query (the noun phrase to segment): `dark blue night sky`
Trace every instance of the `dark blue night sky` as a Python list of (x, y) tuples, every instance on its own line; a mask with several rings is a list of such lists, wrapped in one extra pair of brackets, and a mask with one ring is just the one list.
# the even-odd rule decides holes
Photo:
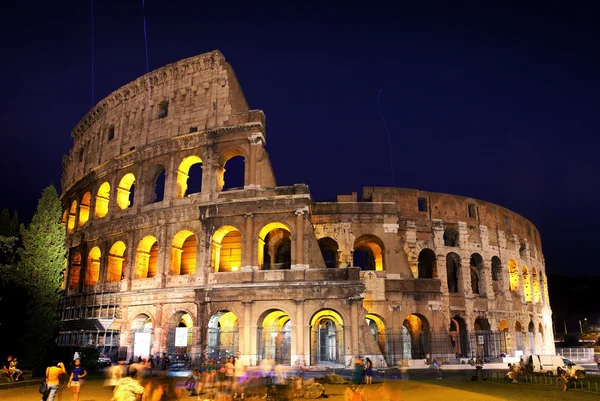
[[(500, 204), (530, 219), (540, 229), (549, 272), (569, 274), (599, 274), (594, 259), (600, 222), (599, 109), (600, 78), (600, 14), (587, 3), (528, 2), (499, 5), (470, 2), (385, 5), (372, 2), (339, 7), (302, 3), (236, 6), (235, 2), (145, 1), (150, 69), (218, 48), (234, 68), (251, 108), (264, 110), (267, 117), (267, 146), (279, 185), (308, 183), (316, 201), (334, 200), (337, 193), (360, 192), (362, 186), (391, 186), (389, 141), (377, 107), (377, 94), (381, 88), (381, 107), (390, 132), (396, 186), (464, 195)], [(73, 144), (69, 133), (92, 105), (92, 32), (90, 1), (55, 2), (12, 2), (0, 12), (1, 60), (0, 166), (3, 172), (0, 206), (18, 210), (22, 221), (28, 222), (45, 185), (60, 186), (61, 158)], [(146, 72), (142, 1), (95, 1), (95, 102)]]

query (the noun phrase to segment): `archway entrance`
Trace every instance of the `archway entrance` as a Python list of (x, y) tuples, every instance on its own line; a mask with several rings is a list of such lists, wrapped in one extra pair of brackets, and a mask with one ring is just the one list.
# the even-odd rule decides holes
[(408, 337), (404, 337), (405, 343), (410, 339), (411, 359), (422, 359), (426, 357), (426, 354), (430, 352), (430, 338), (429, 323), (423, 316), (415, 314), (410, 314), (404, 321), (403, 326), (406, 330)]
[(381, 353), (388, 364), (392, 364), (391, 358), (390, 354), (393, 353), (393, 343), (391, 339), (387, 338), (386, 331), (386, 327), (384, 322), (382, 318), (376, 315), (372, 314), (366, 314), (366, 322), (375, 341)]
[(268, 224), (262, 228), (259, 234), (258, 247), (258, 263), (262, 270), (287, 269), (291, 269), (291, 234), (289, 228), (283, 224), (278, 222), (274, 222)]
[(336, 364), (343, 364), (345, 356), (345, 335), (343, 321), (340, 315), (336, 312), (329, 309), (325, 309), (316, 313), (311, 320), (311, 331), (310, 335), (311, 343), (311, 365)]
[(450, 339), (454, 355), (458, 357), (467, 357), (470, 352), (467, 329), (466, 324), (463, 318), (459, 316), (454, 316), (451, 320), (449, 329)]
[(171, 327), (169, 327), (167, 347), (167, 353), (173, 356), (176, 361), (188, 361), (191, 355), (193, 340), (193, 321), (191, 316), (185, 312), (177, 312), (171, 320)]
[(280, 310), (272, 310), (264, 313), (259, 319), (257, 337), (257, 350), (259, 351), (258, 360), (267, 359), (273, 360), (275, 364), (291, 365), (291, 321), (289, 315)]
[(208, 330), (208, 348), (207, 353), (208, 358), (213, 358), (217, 361), (236, 355), (239, 349), (238, 330), (238, 320), (236, 315), (228, 311), (220, 311), (215, 314), (209, 319)]
[(151, 352), (153, 324), (152, 319), (147, 315), (141, 314), (133, 319), (131, 326), (133, 341), (132, 357), (136, 359), (140, 357), (144, 359), (148, 358)]

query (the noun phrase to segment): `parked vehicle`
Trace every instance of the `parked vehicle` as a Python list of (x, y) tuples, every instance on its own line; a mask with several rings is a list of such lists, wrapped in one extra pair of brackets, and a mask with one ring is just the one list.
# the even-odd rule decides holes
[(112, 360), (110, 358), (101, 355), (98, 359), (98, 365), (101, 367), (109, 366), (112, 364)]
[(586, 373), (585, 368), (576, 364), (568, 359), (555, 355), (530, 355), (523, 357), (523, 361), (524, 367), (527, 372), (543, 373), (553, 375), (559, 375), (559, 369), (563, 369), (567, 366), (572, 367), (576, 372), (578, 378), (585, 378)]

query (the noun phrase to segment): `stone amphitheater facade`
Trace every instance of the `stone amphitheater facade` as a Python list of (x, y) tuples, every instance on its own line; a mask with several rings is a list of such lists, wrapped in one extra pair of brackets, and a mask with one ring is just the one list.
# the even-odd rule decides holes
[[(354, 356), (370, 356), (378, 366), (415, 365), (433, 357), (451, 362), (478, 354), (492, 360), (503, 353), (555, 353), (541, 236), (530, 221), (500, 206), (466, 197), (409, 189), (365, 187), (359, 200), (357, 194), (339, 195), (336, 202), (314, 202), (307, 185), (277, 186), (266, 148), (265, 116), (261, 110), (250, 110), (231, 66), (217, 50), (169, 64), (118, 89), (89, 111), (72, 132), (73, 147), (63, 161), (62, 194), (63, 222), (67, 231), (68, 267), (65, 273), (61, 331), (57, 341), (62, 346), (96, 346), (115, 359), (165, 354), (198, 358), (240, 355), (252, 366), (267, 357), (289, 365), (347, 364)], [(228, 163), (243, 161), (243, 188), (227, 189)]]

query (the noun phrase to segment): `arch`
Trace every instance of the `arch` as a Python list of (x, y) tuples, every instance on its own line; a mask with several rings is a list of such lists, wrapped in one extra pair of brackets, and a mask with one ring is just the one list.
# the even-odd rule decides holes
[(509, 325), (507, 321), (505, 320), (501, 320), (498, 326), (498, 330), (502, 332), (508, 332), (509, 330)]
[(449, 252), (446, 257), (446, 269), (447, 277), (448, 293), (457, 293), (459, 290), (459, 286), (460, 268), (461, 264), (459, 255), (453, 252)]
[(174, 355), (176, 359), (184, 358), (185, 356), (190, 354), (192, 350), (193, 338), (193, 330), (194, 324), (192, 316), (186, 311), (176, 311), (171, 318), (170, 327), (168, 328), (167, 351), (168, 355)]
[[(234, 184), (230, 185), (227, 185), (227, 188), (233, 188), (235, 185), (244, 187), (245, 183), (245, 165), (246, 155), (241, 149), (235, 148), (231, 148), (222, 152), (219, 157), (219, 167), (217, 170), (217, 191), (221, 191), (225, 189), (226, 182), (225, 181), (226, 164), (233, 158), (238, 158), (231, 169), (237, 178), (233, 180)], [(239, 158), (244, 159), (240, 166)], [(232, 180), (232, 178), (229, 178), (230, 174), (228, 176), (228, 180)]]
[(78, 226), (83, 226), (89, 219), (91, 199), (91, 192), (87, 191), (83, 196), (80, 203), (79, 218)]
[[(184, 197), (189, 194), (201, 192), (202, 184), (202, 180), (200, 176), (200, 188), (194, 188), (190, 191), (188, 191), (188, 183), (190, 176), (190, 168), (195, 165), (200, 165), (202, 168), (202, 159), (197, 156), (193, 155), (187, 157), (183, 159), (178, 168), (177, 173), (176, 186), (177, 184), (176, 193), (176, 198), (180, 199)], [(198, 181), (194, 179), (197, 174), (203, 174), (200, 172), (195, 172), (194, 176), (191, 180)]]
[(456, 315), (451, 318), (449, 330), (450, 340), (454, 355), (455, 354), (464, 357), (468, 356), (470, 352), (469, 334), (467, 329), (467, 325), (464, 319), (460, 315)]
[(291, 269), (291, 233), (288, 227), (282, 223), (278, 222), (273, 222), (264, 226), (259, 232), (258, 249), (258, 263), (262, 270), (275, 269)]
[(522, 350), (524, 349), (523, 336), (523, 331), (521, 323), (517, 320), (515, 323), (515, 329), (516, 345), (516, 349), (518, 350)]
[(538, 333), (540, 333), (542, 340), (543, 342), (544, 335), (544, 331), (541, 321), (538, 325)]
[(239, 349), (238, 332), (239, 323), (237, 317), (234, 313), (227, 310), (218, 311), (210, 317), (208, 324), (208, 348), (207, 352), (208, 356), (216, 361), (236, 355)]
[(257, 349), (259, 353), (258, 358), (260, 360), (266, 359), (273, 360), (274, 363), (290, 365), (291, 361), (291, 323), (290, 316), (284, 311), (277, 309), (270, 309), (262, 314), (257, 325)]
[(99, 188), (96, 196), (95, 205), (95, 218), (101, 218), (105, 217), (108, 212), (109, 201), (110, 199), (110, 190), (111, 190), (109, 182), (103, 182)]
[(321, 309), (314, 314), (311, 318), (311, 337), (310, 341), (311, 347), (311, 365), (334, 363), (343, 363), (345, 354), (345, 334), (343, 320), (341, 316), (337, 311), (330, 309)]
[(539, 279), (535, 267), (532, 267), (531, 276), (532, 287), (533, 301), (535, 303), (539, 303), (541, 300), (541, 296)]
[(483, 317), (477, 317), (474, 323), (474, 331), (489, 331), (490, 329), (490, 325), (488, 319)]
[(319, 247), (325, 263), (326, 268), (337, 268), (339, 265), (339, 247), (337, 242), (333, 239), (329, 237), (323, 237), (318, 240)]
[(353, 265), (360, 267), (361, 270), (372, 270), (381, 271), (385, 270), (384, 268), (383, 253), (384, 249), (383, 242), (377, 237), (368, 233), (367, 235), (363, 235), (356, 239), (354, 243), (353, 260)]
[(482, 294), (483, 292), (481, 288), (480, 281), (480, 273), (484, 266), (483, 259), (479, 253), (473, 253), (470, 258), (470, 267), (471, 289), (473, 294)]
[(81, 267), (82, 257), (80, 252), (76, 252), (72, 254), (71, 263), (69, 277), (69, 289), (74, 289), (78, 287), (80, 279), (81, 271)]
[(141, 357), (144, 359), (149, 357), (151, 349), (153, 328), (153, 319), (148, 315), (143, 313), (138, 315), (131, 321), (131, 327), (133, 334), (133, 338), (132, 357)]
[(135, 278), (150, 278), (155, 276), (157, 272), (158, 258), (158, 242), (156, 238), (150, 235), (143, 238), (139, 243), (136, 256)]
[(453, 227), (446, 227), (443, 235), (444, 245), (448, 247), (458, 247), (459, 245), (459, 234), (457, 230)]
[(89, 251), (87, 259), (85, 279), (85, 286), (94, 286), (99, 281), (99, 277), (101, 256), (101, 251), (99, 247), (95, 246)]
[(75, 227), (77, 212), (77, 201), (73, 200), (69, 209), (69, 211), (67, 221), (67, 233), (70, 233)]
[(180, 230), (174, 237), (172, 242), (171, 251), (170, 273), (173, 275), (183, 275), (190, 274), (192, 275), (196, 273), (196, 254), (197, 242), (196, 237), (192, 231), (186, 230)]
[(221, 226), (213, 235), (211, 243), (211, 267), (214, 272), (234, 272), (239, 271), (241, 265), (242, 249), (242, 238), (241, 233), (235, 226)]
[(510, 285), (510, 290), (513, 291), (517, 291), (519, 286), (519, 277), (518, 270), (516, 262), (512, 259), (509, 259), (508, 264), (509, 271)]
[(160, 164), (154, 167), (154, 172), (152, 180), (152, 191), (150, 195), (150, 203), (155, 203), (162, 202), (164, 199), (166, 179), (166, 169)]
[(245, 159), (243, 155), (238, 155), (230, 158), (223, 167), (223, 175), (222, 190), (239, 189), (244, 189), (245, 171)]
[(426, 248), (421, 250), (418, 256), (418, 278), (426, 278), (428, 279), (437, 277), (436, 259), (436, 255), (434, 251), (430, 249)]
[(505, 347), (494, 338), (492, 338), (491, 327), (487, 318), (483, 317), (477, 317), (474, 323), (474, 331), (476, 335), (475, 339), (476, 341), (476, 355), (481, 356), (485, 359), (499, 355), (501, 352), (506, 351)]
[(121, 179), (117, 188), (117, 192), (116, 199), (117, 204), (120, 209), (126, 209), (133, 206), (134, 200), (134, 189), (135, 177), (133, 173), (126, 173)]
[(430, 339), (429, 324), (426, 318), (419, 314), (411, 314), (406, 317), (403, 323), (403, 327), (406, 327), (410, 339), (412, 359), (421, 359), (425, 358), (426, 354), (430, 352)]
[(66, 228), (67, 216), (67, 211), (66, 208), (63, 212), (61, 220), (61, 224)]
[(501, 279), (502, 275), (502, 263), (499, 257), (495, 256), (494, 255), (491, 259), (492, 271), (492, 280), (494, 281), (498, 281)]
[(106, 282), (118, 282), (124, 278), (124, 271), (123, 267), (125, 264), (125, 256), (126, 246), (123, 241), (116, 241), (111, 247), (109, 251), (108, 258), (108, 262), (106, 278)]
[(388, 352), (387, 348), (388, 344), (386, 340), (386, 325), (384, 319), (378, 315), (370, 313), (366, 315), (366, 322), (368, 326), (373, 337), (386, 361), (388, 360)]
[(531, 302), (532, 300), (532, 294), (530, 281), (527, 266), (523, 265), (522, 268), (523, 290), (525, 301), (526, 302)]

